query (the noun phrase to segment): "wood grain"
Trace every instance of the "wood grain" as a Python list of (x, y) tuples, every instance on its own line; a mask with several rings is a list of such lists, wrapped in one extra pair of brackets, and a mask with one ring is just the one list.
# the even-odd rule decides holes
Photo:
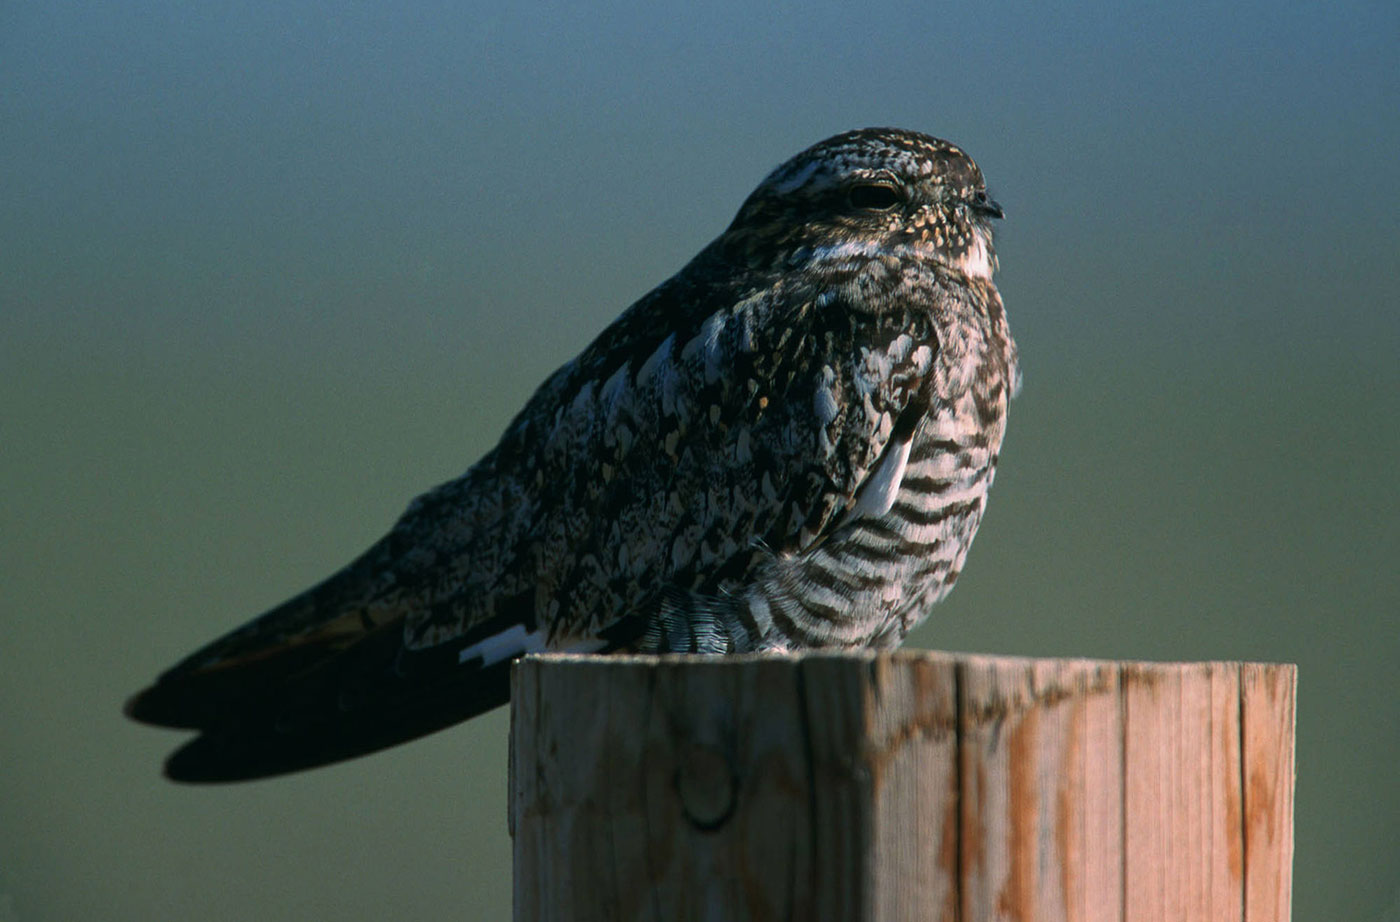
[(687, 919), (936, 920), (1287, 920), (1291, 888), (1294, 666), (1224, 663), (1160, 664), (993, 657), (908, 652), (724, 658), (542, 656), (518, 662), (513, 677), (510, 820), (515, 842), (516, 920)]

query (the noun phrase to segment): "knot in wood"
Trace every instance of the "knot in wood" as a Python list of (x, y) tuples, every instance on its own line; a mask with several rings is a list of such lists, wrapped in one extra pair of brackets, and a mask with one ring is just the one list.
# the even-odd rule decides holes
[(692, 742), (683, 746), (679, 753), (679, 762), (674, 779), (676, 791), (686, 818), (698, 830), (711, 831), (719, 828), (733, 815), (737, 801), (738, 777), (725, 753), (715, 746)]

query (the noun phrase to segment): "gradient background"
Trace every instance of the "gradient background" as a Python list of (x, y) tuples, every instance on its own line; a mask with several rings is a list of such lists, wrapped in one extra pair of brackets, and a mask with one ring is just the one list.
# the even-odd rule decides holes
[(894, 123), (955, 139), (978, 159), (1009, 216), (1000, 229), (1001, 281), (1026, 370), (989, 513), (959, 588), (913, 639), (917, 646), (1035, 655), (1292, 661), (1300, 664), (1295, 918), (1400, 920), (1400, 487), (1400, 63), (1400, 8), (1391, 0), (1331, 4), (1191, 3), (1125, 12), (1109, 4), (795, 4), (756, 11), (735, 2), (704, 10), (447, 3), (133, 3), (4, 3), (0, 21), (0, 922), (72, 919), (506, 918), (510, 883), (504, 711), (389, 753), (301, 776), (234, 787), (180, 788), (157, 778), (158, 761), (181, 737), (125, 722), (120, 702), (180, 655), (327, 574), (384, 532), (412, 495), (457, 474), (489, 447), (537, 382), (721, 230), (766, 171), (807, 144), (847, 128)]

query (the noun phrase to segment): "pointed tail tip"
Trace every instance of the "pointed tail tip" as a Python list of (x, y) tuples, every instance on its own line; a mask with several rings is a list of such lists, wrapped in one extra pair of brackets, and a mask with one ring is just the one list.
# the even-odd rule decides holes
[(230, 758), (226, 750), (206, 736), (199, 736), (179, 748), (165, 760), (162, 773), (167, 780), (186, 785), (204, 785), (223, 784), (255, 780), (286, 773), (287, 769), (280, 771), (261, 770), (237, 758)]

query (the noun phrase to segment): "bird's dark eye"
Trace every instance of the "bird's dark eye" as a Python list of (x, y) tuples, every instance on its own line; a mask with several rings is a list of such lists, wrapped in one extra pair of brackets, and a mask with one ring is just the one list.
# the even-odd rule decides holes
[(899, 203), (900, 197), (897, 189), (889, 183), (862, 183), (851, 188), (849, 192), (849, 201), (851, 206), (857, 209), (875, 211), (882, 211), (890, 209)]

